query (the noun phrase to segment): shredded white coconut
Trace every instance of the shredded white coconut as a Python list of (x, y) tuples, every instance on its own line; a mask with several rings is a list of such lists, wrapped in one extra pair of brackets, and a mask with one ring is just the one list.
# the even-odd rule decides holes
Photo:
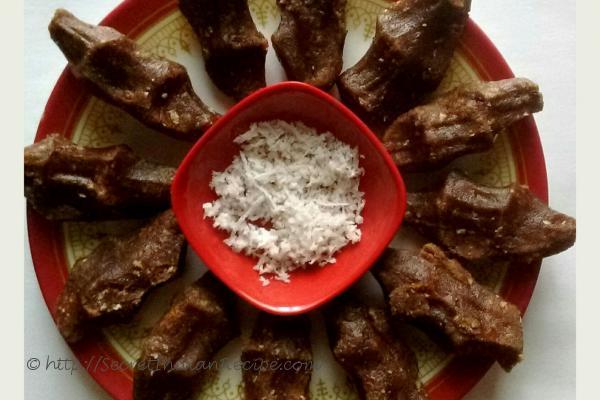
[(359, 191), (359, 181), (364, 171), (359, 165), (358, 148), (353, 148), (338, 140), (329, 132), (319, 134), (315, 130), (299, 122), (291, 123), (276, 120), (252, 124), (249, 130), (234, 140), (242, 149), (223, 173), (214, 171), (210, 186), (219, 197), (214, 202), (202, 204), (206, 217), (213, 218), (213, 226), (231, 233), (224, 242), (235, 251), (258, 258), (255, 268), (264, 286), (271, 282), (263, 275), (267, 274), (287, 283), (290, 279), (289, 272), (299, 267), (315, 264), (321, 266), (336, 262), (334, 254), (349, 243), (357, 243), (361, 237), (361, 231), (358, 227), (363, 221), (361, 213), (365, 203), (363, 193)]

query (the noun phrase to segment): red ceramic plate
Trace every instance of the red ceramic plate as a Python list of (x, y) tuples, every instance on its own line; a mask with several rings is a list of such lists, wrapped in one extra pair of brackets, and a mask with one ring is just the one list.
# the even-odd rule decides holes
[[(189, 146), (148, 131), (125, 115), (95, 99), (66, 69), (59, 79), (49, 99), (36, 136), (36, 142), (53, 132), (59, 132), (79, 143), (95, 145), (123, 142), (148, 157), (176, 165), (182, 158)], [(216, 91), (204, 73), (201, 65), (198, 45), (191, 31), (177, 11), (176, 1), (152, 0), (126, 0), (103, 20), (103, 24), (112, 26), (135, 39), (149, 51), (175, 59), (188, 67), (195, 89), (206, 102), (224, 112), (232, 104)], [(459, 160), (455, 165), (469, 170), (472, 176), (489, 183), (500, 184), (517, 181), (527, 185), (542, 200), (547, 201), (547, 181), (542, 149), (533, 118), (527, 118), (501, 137), (493, 151)], [(94, 227), (50, 223), (28, 209), (28, 228), (32, 258), (42, 293), (50, 311), (54, 315), (56, 302), (74, 258), (83, 254), (93, 245), (89, 231)], [(416, 338), (414, 344), (420, 363), (421, 377), (432, 399), (460, 399), (478, 382), (491, 365), (491, 361), (455, 359), (435, 351), (430, 343)], [(90, 375), (116, 399), (131, 399), (132, 375), (129, 365), (136, 356), (137, 340), (117, 335), (110, 329), (104, 331), (106, 340), (87, 341), (72, 348), (84, 366), (89, 367), (93, 361), (103, 357), (106, 362), (114, 360), (120, 368), (90, 368)], [(513, 77), (510, 68), (486, 36), (473, 22), (469, 21), (443, 88), (462, 82), (476, 80), (495, 80)], [(379, 0), (348, 0), (348, 36), (345, 51), (345, 66), (353, 64), (368, 46), (373, 32), (375, 17), (385, 4)], [(532, 265), (513, 265), (488, 281), (495, 289), (524, 312), (530, 300), (537, 278), (540, 264)], [(275, 29), (278, 19), (273, 1), (249, 0), (250, 7), (260, 29), (268, 33)], [(330, 370), (329, 378), (315, 379), (312, 394), (315, 399), (346, 398), (346, 390), (335, 385), (343, 385), (343, 376), (333, 383)], [(223, 381), (205, 394), (205, 398), (236, 398), (235, 382)], [(268, 82), (282, 81), (283, 75), (270, 52)]]

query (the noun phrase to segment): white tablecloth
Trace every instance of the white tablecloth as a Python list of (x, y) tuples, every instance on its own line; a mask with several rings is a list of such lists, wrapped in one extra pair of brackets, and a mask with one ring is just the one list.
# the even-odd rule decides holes
[[(536, 117), (542, 140), (547, 164), (551, 207), (571, 215), (575, 215), (575, 0), (502, 0), (473, 0), (471, 16), (492, 39), (517, 75), (528, 77), (539, 83), (545, 98), (545, 110)], [(524, 321), (525, 341), (525, 360), (508, 375), (495, 365), (466, 398), (472, 400), (528, 399), (563, 400), (575, 398), (575, 251), (571, 249), (565, 253), (546, 259), (532, 300)], [(44, 106), (54, 84), (65, 64), (63, 56), (50, 40), (46, 28), (56, 7), (67, 8), (85, 21), (97, 22), (120, 2), (116, 0), (25, 0), (25, 145), (32, 142)], [(26, 238), (25, 250), (25, 361), (34, 356), (45, 363), (46, 359), (76, 359), (56, 329), (43, 300), (34, 272)], [(103, 399), (108, 397), (86, 372), (67, 372), (40, 368), (36, 371), (25, 371), (26, 399)]]

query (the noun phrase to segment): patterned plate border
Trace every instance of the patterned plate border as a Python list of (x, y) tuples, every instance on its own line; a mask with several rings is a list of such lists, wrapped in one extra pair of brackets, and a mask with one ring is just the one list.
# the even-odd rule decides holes
[[(27, 214), (29, 241), (34, 266), (42, 294), (50, 312), (54, 316), (56, 301), (67, 277), (67, 266), (62, 232), (59, 224), (50, 223), (28, 208)], [(54, 132), (62, 132), (70, 136), (78, 116), (83, 109), (89, 97), (88, 93), (66, 68), (58, 80), (47, 103), (36, 134), (36, 142)], [(548, 202), (547, 179), (543, 151), (534, 119), (529, 117), (509, 132), (512, 149), (517, 168), (517, 178), (520, 183), (525, 184), (544, 202)], [(427, 383), (426, 387), (432, 399), (449, 400), (462, 398), (483, 376), (492, 365), (492, 361), (465, 359), (453, 359), (448, 365)], [(176, 5), (175, 1), (153, 0), (125, 0), (104, 19), (100, 24), (111, 26), (132, 37), (138, 36), (156, 21), (172, 11)], [(473, 21), (469, 20), (461, 43), (462, 51), (483, 80), (495, 80), (513, 77), (513, 73), (501, 55), (484, 33)], [(523, 314), (526, 310), (535, 287), (541, 263), (537, 262), (532, 265), (512, 265), (508, 270), (500, 294), (518, 306)], [(118, 371), (114, 368), (92, 368), (90, 375), (115, 399), (131, 399), (132, 385), (132, 373), (128, 367)], [(90, 368), (100, 357), (120, 363), (121, 359), (108, 343), (103, 340), (89, 340), (71, 347), (84, 368)]]

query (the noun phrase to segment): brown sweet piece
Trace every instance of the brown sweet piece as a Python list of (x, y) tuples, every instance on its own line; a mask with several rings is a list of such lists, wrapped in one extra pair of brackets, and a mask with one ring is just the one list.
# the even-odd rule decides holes
[(262, 312), (257, 318), (251, 337), (245, 344), (241, 355), (245, 400), (309, 400), (309, 386), (312, 370), (312, 355), (310, 339), (310, 322), (307, 316), (289, 317), (274, 316)]
[(465, 26), (470, 8), (470, 0), (401, 0), (394, 3), (378, 16), (375, 36), (371, 46), (363, 58), (354, 66), (345, 71), (338, 80), (338, 86), (342, 100), (361, 117), (375, 123), (389, 124), (401, 113), (413, 107), (427, 94), (436, 89), (446, 73), (456, 46)]
[(357, 387), (360, 399), (365, 400), (397, 399), (416, 400), (424, 400), (429, 398), (418, 383), (418, 366), (416, 358), (412, 351), (397, 334), (392, 333), (388, 317), (383, 309), (363, 305), (344, 297), (327, 310), (326, 315), (327, 324), (331, 347), (335, 358), (347, 372)]
[(196, 33), (201, 43), (206, 71), (217, 87), (227, 95), (239, 100), (251, 93), (265, 86), (265, 59), (268, 47), (268, 43), (264, 36), (257, 30), (250, 13), (246, 0), (179, 0), (179, 8)]
[(202, 102), (194, 92), (187, 71), (182, 65), (161, 57), (145, 55), (132, 40), (110, 27), (90, 25), (81, 21), (66, 10), (58, 9), (49, 26), (50, 35), (66, 57), (74, 74), (88, 84), (99, 97), (123, 109), (146, 125), (179, 139), (196, 140), (219, 116)]
[(405, 222), (431, 240), (441, 245), (455, 255), (471, 262), (480, 262), (509, 260), (529, 262), (561, 252), (572, 246), (576, 238), (576, 220), (551, 209), (532, 194), (526, 187), (515, 184), (505, 187), (495, 188), (476, 184), (456, 173), (450, 173), (446, 179), (442, 187), (436, 191), (420, 193), (408, 193)]
[(49, 220), (97, 219), (146, 217), (168, 208), (170, 204), (170, 188), (175, 172), (174, 168), (155, 164), (137, 157), (129, 147), (123, 145), (94, 148), (76, 145), (61, 135), (53, 134), (38, 142), (26, 147), (24, 153), (25, 196), (32, 207)]
[(281, 12), (281, 21), (277, 30), (272, 37), (273, 46), (286, 73), (288, 79), (307, 83), (325, 90), (329, 89), (335, 82), (342, 68), (342, 55), (346, 33), (345, 14), (346, 0), (277, 0), (277, 4)]
[(232, 293), (209, 272), (174, 298), (170, 308), (156, 324), (149, 335), (142, 343), (142, 353), (136, 364), (134, 371), (134, 400), (190, 399), (195, 390), (201, 387), (212, 373), (216, 374), (219, 364), (213, 357), (222, 347), (239, 334), (239, 327), (235, 312), (235, 299)]
[(426, 170), (441, 166), (464, 154), (485, 151), (492, 147), (498, 133), (512, 124), (543, 109), (542, 96), (537, 85), (529, 80), (521, 78), (514, 78), (493, 82), (480, 82), (461, 86), (442, 95), (426, 105), (419, 106), (399, 116), (386, 131), (383, 138), (384, 144), (391, 154), (397, 166), (406, 171)]
[(381, 284), (389, 305), (392, 317), (397, 320), (417, 323), (442, 333), (454, 350), (459, 354), (465, 354), (490, 357), (498, 361), (503, 368), (508, 371), (521, 360), (523, 348), (522, 325), (521, 316), (518, 309), (487, 288), (478, 284), (467, 271), (455, 260), (448, 258), (440, 248), (432, 244), (426, 244), (417, 255), (388, 248), (372, 270), (376, 278)]
[(68, 276), (66, 285), (58, 299), (55, 318), (58, 328), (67, 342), (74, 343), (83, 338), (90, 328), (108, 322), (129, 317), (138, 309), (144, 297), (150, 290), (174, 277), (183, 263), (185, 252), (185, 240), (172, 211), (167, 210), (152, 220), (145, 226), (127, 236), (105, 238), (89, 255), (77, 260)]

